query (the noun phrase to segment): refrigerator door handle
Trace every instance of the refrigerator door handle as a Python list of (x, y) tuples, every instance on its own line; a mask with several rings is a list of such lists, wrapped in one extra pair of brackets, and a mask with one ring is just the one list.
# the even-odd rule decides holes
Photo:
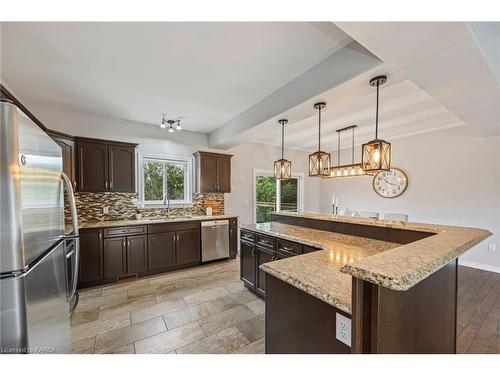
[(71, 210), (72, 222), (73, 236), (78, 236), (79, 234), (78, 221), (76, 205), (74, 197), (73, 187), (71, 181), (66, 174), (62, 173), (62, 178), (63, 180), (68, 193), (68, 197), (70, 209)]
[(71, 181), (66, 174), (62, 173), (62, 178), (67, 189), (69, 204), (71, 212), (72, 220), (72, 224), (73, 232), (71, 236), (66, 236), (67, 239), (72, 239), (74, 242), (74, 266), (72, 269), (73, 273), (70, 284), (68, 286), (68, 302), (72, 299), (76, 292), (77, 285), (78, 281), (79, 263), (80, 254), (79, 241), (79, 235), (78, 220), (75, 200)]

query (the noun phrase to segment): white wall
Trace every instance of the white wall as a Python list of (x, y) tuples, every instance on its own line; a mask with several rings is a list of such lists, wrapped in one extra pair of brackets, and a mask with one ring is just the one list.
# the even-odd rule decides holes
[[(322, 181), (320, 192), (321, 212), (330, 212), (331, 195), (339, 196), (339, 206), (368, 211), (408, 213), (411, 221), (486, 228), (494, 235), (464, 254), (461, 261), (478, 263), (473, 265), (500, 271), (500, 168), (498, 163), (500, 148), (500, 137), (483, 138), (467, 126), (456, 128), (393, 140), (393, 166), (405, 170), (409, 178), (408, 190), (401, 196), (394, 199), (385, 199), (377, 195), (372, 188), (372, 177), (363, 177)], [(497, 252), (490, 252), (488, 248), (489, 243), (497, 244)]]
[[(253, 219), (253, 169), (272, 170), (274, 161), (280, 157), (280, 148), (270, 145), (265, 144), (248, 142), (228, 150), (228, 152), (234, 155), (232, 159), (232, 193), (227, 195), (226, 200), (226, 207), (228, 212), (238, 212), (241, 223), (251, 223)], [(319, 211), (319, 198), (320, 180), (316, 178), (312, 178), (308, 177), (308, 153), (298, 150), (286, 149), (286, 158), (292, 162), (292, 173), (300, 172), (305, 174), (304, 187), (304, 211)]]
[[(74, 135), (129, 142), (139, 143), (138, 152), (147, 154), (188, 157), (198, 150), (207, 150), (208, 139), (206, 134), (181, 131), (172, 134), (161, 128), (139, 123), (107, 117), (37, 105), (28, 103), (26, 107), (50, 129), (59, 131)], [(274, 161), (280, 156), (280, 149), (275, 146), (249, 142), (222, 152), (235, 155), (232, 159), (232, 193), (225, 194), (225, 207), (227, 213), (238, 215), (241, 223), (252, 223), (252, 172), (254, 168), (272, 170)], [(319, 211), (319, 180), (306, 177), (304, 185), (304, 211)], [(307, 176), (307, 153), (294, 150), (287, 150), (287, 157), (293, 162), (293, 172), (304, 172)]]

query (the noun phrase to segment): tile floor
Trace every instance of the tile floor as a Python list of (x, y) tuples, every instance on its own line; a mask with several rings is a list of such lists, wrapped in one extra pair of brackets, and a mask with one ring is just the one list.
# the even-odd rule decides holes
[(81, 290), (79, 304), (71, 320), (72, 348), (73, 353), (252, 353), (264, 353), (264, 302), (245, 289), (239, 278), (239, 261), (231, 260), (122, 283), (107, 286)]
[[(264, 353), (264, 302), (245, 289), (239, 278), (239, 260), (232, 260), (117, 284), (80, 291), (80, 302), (71, 320), (72, 350), (75, 353)], [(500, 353), (500, 274), (483, 271), (459, 266), (457, 346), (458, 353)]]

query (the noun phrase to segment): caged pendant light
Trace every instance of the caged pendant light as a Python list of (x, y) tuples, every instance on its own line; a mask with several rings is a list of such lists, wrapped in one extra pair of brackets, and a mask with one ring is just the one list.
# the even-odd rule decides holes
[(387, 77), (384, 75), (383, 75), (372, 78), (369, 82), (370, 86), (375, 86), (377, 91), (376, 98), (376, 111), (375, 134), (375, 139), (367, 143), (362, 145), (362, 168), (369, 174), (374, 174), (382, 171), (386, 171), (390, 170), (391, 164), (391, 143), (378, 139), (378, 128), (379, 106), (379, 86), (383, 84), (387, 81)]
[(281, 126), (281, 159), (274, 162), (274, 174), (276, 179), (281, 180), (286, 180), (291, 178), (291, 161), (284, 159), (284, 127), (289, 121), (285, 119), (281, 119), (278, 121)]
[(330, 175), (331, 157), (330, 153), (325, 152), (321, 151), (321, 110), (326, 107), (326, 102), (319, 102), (314, 105), (314, 109), (318, 110), (319, 117), (318, 126), (318, 150), (314, 153), (309, 155), (309, 176), (314, 177), (324, 177)]

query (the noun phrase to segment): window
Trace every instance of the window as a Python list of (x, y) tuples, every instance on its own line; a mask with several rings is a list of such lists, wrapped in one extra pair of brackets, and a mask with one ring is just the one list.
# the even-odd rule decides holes
[(276, 180), (272, 171), (254, 170), (254, 222), (258, 223), (265, 222), (269, 222), (273, 211), (287, 211), (296, 212), (301, 210), (303, 198), (303, 185), (304, 175), (301, 173), (294, 173), (291, 179), (287, 180)]
[(191, 203), (191, 161), (187, 160), (147, 157), (140, 157), (141, 189), (141, 200), (146, 205), (163, 204), (163, 197), (168, 194), (171, 204), (182, 204)]

